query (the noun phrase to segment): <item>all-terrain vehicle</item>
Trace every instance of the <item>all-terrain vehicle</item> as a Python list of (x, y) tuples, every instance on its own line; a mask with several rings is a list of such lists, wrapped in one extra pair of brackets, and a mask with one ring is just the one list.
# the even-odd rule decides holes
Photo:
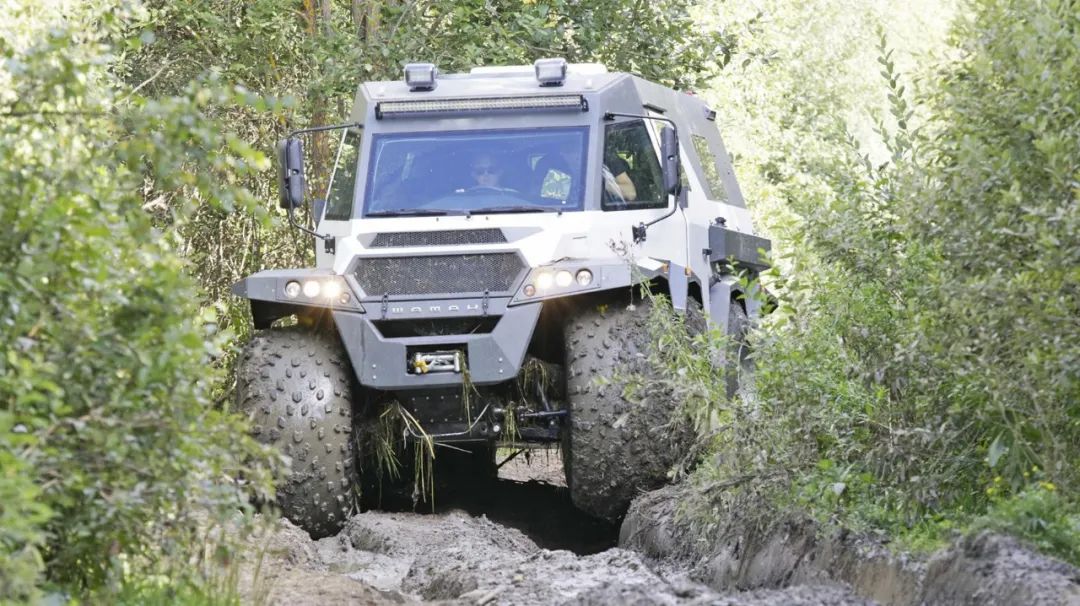
[[(478, 474), (489, 473), (498, 442), (561, 443), (568, 487), (577, 508), (610, 520), (623, 514), (635, 493), (663, 482), (686, 437), (670, 423), (676, 404), (669, 399), (638, 407), (619, 383), (647, 357), (649, 300), (639, 296), (642, 286), (668, 296), (674, 309), (701, 318), (738, 340), (761, 308), (756, 297), (746, 297), (735, 271), (761, 272), (769, 242), (753, 235), (750, 218), (715, 123), (716, 113), (698, 98), (598, 65), (543, 58), (531, 66), (488, 67), (442, 76), (432, 64), (408, 64), (403, 80), (361, 84), (349, 123), (301, 130), (278, 144), (280, 201), (295, 226), (315, 239), (316, 268), (263, 270), (235, 284), (234, 293), (250, 300), (256, 334), (239, 361), (238, 402), (260, 440), (277, 445), (291, 458), (290, 479), (279, 488), (278, 499), (286, 515), (315, 536), (335, 533), (355, 504), (363, 471), (376, 467), (375, 428), (392, 405), (403, 415), (405, 436), (474, 452)], [(320, 130), (338, 135), (335, 164), (325, 197), (312, 205), (313, 224), (299, 225), (293, 211), (305, 203), (305, 159), (300, 136)]]

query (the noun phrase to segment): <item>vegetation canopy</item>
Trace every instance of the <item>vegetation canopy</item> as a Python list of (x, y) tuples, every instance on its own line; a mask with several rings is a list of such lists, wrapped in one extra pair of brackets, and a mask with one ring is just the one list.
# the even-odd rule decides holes
[[(678, 397), (700, 435), (694, 509), (707, 522), (713, 508), (763, 499), (775, 507), (804, 509), (827, 521), (899, 537), (903, 546), (930, 547), (957, 532), (989, 527), (1016, 534), (1073, 563), (1080, 563), (1080, 156), (1080, 5), (1074, 0), (967, 0), (961, 4), (887, 2), (871, 7), (858, 0), (568, 1), (146, 0), (57, 1), (11, 5), (0, 35), (0, 281), (0, 602), (36, 601), (47, 593), (94, 602), (237, 602), (234, 556), (222, 527), (250, 529), (251, 495), (272, 496), (275, 457), (249, 438), (249, 426), (231, 414), (233, 362), (250, 326), (248, 304), (227, 294), (233, 282), (260, 269), (310, 266), (311, 242), (290, 230), (276, 210), (267, 155), (275, 140), (297, 127), (343, 120), (360, 81), (397, 78), (405, 61), (433, 61), (445, 72), (559, 56), (574, 62), (594, 61), (706, 97), (715, 108), (751, 208), (776, 245), (775, 267), (763, 281), (778, 307), (753, 334), (754, 384), (732, 400), (704, 352), (724, 349), (715, 334), (689, 336), (659, 298), (649, 325), (658, 338), (651, 362), (673, 378), (639, 389)], [(310, 185), (324, 190), (332, 153), (329, 138), (314, 137)]]

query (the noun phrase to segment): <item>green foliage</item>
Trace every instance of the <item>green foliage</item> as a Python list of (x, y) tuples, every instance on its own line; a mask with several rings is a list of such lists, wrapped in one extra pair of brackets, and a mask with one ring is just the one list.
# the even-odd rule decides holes
[[(188, 563), (199, 529), (246, 507), (247, 492), (229, 478), (241, 473), (265, 490), (265, 476), (252, 465), (263, 456), (242, 425), (213, 405), (211, 388), (218, 379), (213, 360), (221, 355), (230, 335), (218, 330), (216, 309), (200, 306), (200, 292), (180, 254), (178, 232), (195, 206), (206, 200), (218, 207), (254, 206), (250, 193), (230, 185), (227, 176), (266, 168), (267, 161), (204, 115), (207, 105), (243, 101), (243, 95), (212, 82), (190, 84), (181, 95), (149, 100), (112, 78), (109, 51), (138, 7), (100, 2), (65, 14), (16, 12), (9, 27), (26, 38), (3, 36), (0, 53), (8, 68), (0, 110), (0, 183), (12, 202), (0, 208), (0, 338), (5, 353), (0, 362), (0, 450), (3, 462), (0, 493), (5, 496), (0, 522), (0, 600), (30, 599), (43, 561), (50, 579), (77, 591), (110, 591), (168, 561)], [(154, 220), (142, 203), (147, 190), (173, 197), (171, 212)]]
[(991, 503), (986, 513), (973, 521), (970, 526), (975, 531), (987, 529), (1012, 534), (1027, 539), (1044, 551), (1058, 556), (1070, 562), (1080, 562), (1080, 507), (1075, 498), (1061, 493), (1054, 484), (1046, 481), (1037, 481), (1019, 492), (1011, 495), (994, 494), (994, 490), (1001, 490), (1001, 478), (995, 478), (994, 486), (989, 489)]
[[(1080, 82), (1074, 76), (1080, 57), (1080, 14), (1074, 2), (973, 1), (954, 26), (952, 57), (916, 81), (923, 93), (920, 97), (879, 32), (873, 45), (883, 80), (883, 118), (873, 119), (878, 143), (865, 153), (844, 116), (849, 108), (874, 109), (874, 103), (809, 90), (806, 104), (788, 105), (806, 78), (786, 71), (784, 54), (752, 46), (732, 61), (747, 71), (730, 79), (771, 74), (780, 102), (759, 111), (792, 130), (751, 151), (748, 189), (781, 206), (767, 221), (779, 246), (779, 267), (767, 278), (781, 305), (756, 335), (757, 397), (734, 405), (766, 421), (743, 426), (756, 449), (720, 447), (717, 462), (701, 473), (717, 484), (744, 474), (770, 482), (770, 494), (783, 503), (799, 503), (827, 520), (929, 540), (955, 530), (988, 527), (1010, 531), (1077, 563), (1076, 495), (1080, 494), (1080, 265)], [(867, 19), (862, 38), (869, 43), (874, 19)]]

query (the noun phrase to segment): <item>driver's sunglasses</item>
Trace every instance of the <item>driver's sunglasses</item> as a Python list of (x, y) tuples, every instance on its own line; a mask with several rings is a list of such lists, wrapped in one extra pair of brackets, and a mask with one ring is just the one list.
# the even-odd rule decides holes
[(472, 174), (475, 176), (494, 175), (498, 175), (500, 172), (496, 167), (490, 166), (473, 166), (472, 169)]

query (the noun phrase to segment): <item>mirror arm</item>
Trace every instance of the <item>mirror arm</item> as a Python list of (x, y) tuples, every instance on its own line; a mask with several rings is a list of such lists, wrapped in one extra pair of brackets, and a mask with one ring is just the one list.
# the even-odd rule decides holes
[(288, 219), (289, 219), (290, 226), (303, 232), (323, 240), (324, 241), (331, 240), (335, 237), (329, 235), (321, 234), (304, 226), (300, 225), (295, 219), (295, 209), (290, 206), (287, 210)]
[(604, 115), (604, 120), (611, 121), (617, 117), (636, 118), (640, 119), (660, 121), (668, 123), (677, 133), (677, 127), (674, 121), (669, 118), (661, 116), (635, 114), (615, 112), (606, 112)]
[(674, 215), (676, 211), (680, 208), (678, 204), (675, 204), (669, 212), (662, 216), (647, 222), (643, 222), (636, 226), (632, 226), (632, 233), (635, 244), (645, 241), (647, 228)]
[(357, 128), (364, 129), (364, 123), (342, 123), (340, 124), (305, 128), (293, 131), (287, 136), (290, 138), (296, 137), (297, 135), (334, 130), (338, 130), (346, 128)]

